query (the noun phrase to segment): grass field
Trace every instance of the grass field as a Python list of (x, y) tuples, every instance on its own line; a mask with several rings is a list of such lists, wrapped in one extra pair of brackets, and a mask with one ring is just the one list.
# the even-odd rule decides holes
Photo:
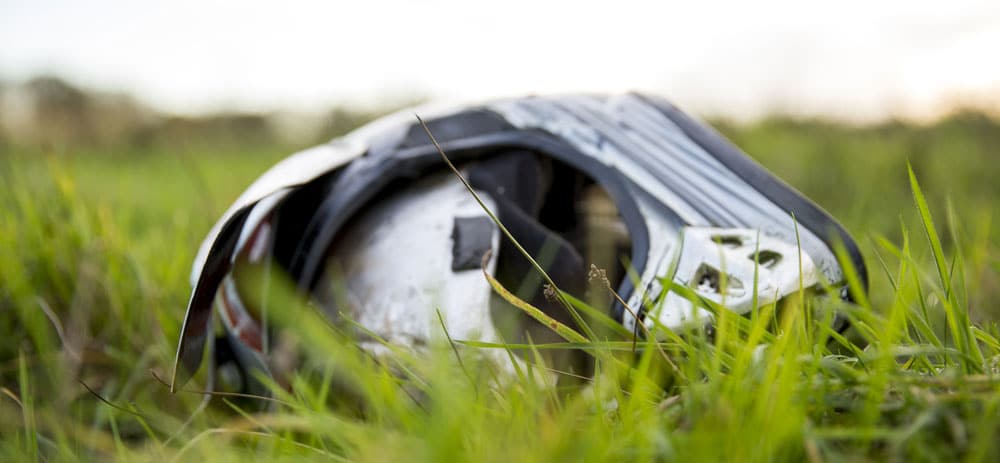
[(202, 410), (199, 377), (174, 396), (158, 378), (168, 379), (188, 291), (188, 275), (196, 247), (216, 218), (255, 176), (297, 147), (183, 140), (143, 147), (93, 148), (0, 146), (0, 449), (0, 461), (235, 461), (256, 460), (415, 461), (938, 461), (942, 460), (997, 461), (1000, 457), (1000, 330), (1000, 229), (993, 224), (1000, 195), (1000, 124), (969, 112), (924, 127), (898, 123), (858, 128), (819, 121), (768, 120), (750, 125), (716, 124), (734, 142), (841, 220), (861, 244), (871, 275), (871, 292), (857, 307), (837, 307), (854, 317), (855, 337), (868, 343), (864, 350), (844, 345), (824, 327), (829, 308), (795, 300), (777, 319), (771, 306), (743, 319), (721, 312), (714, 337), (696, 333), (656, 345), (640, 341), (638, 354), (624, 338), (586, 341), (599, 364), (599, 374), (582, 390), (556, 391), (524, 376), (499, 386), (483, 379), (491, 366), (476, 362), (473, 348), (458, 349), (462, 363), (445, 340), (421, 359), (402, 354), (394, 365), (375, 365), (312, 311), (291, 301), (274, 316), (288, 337), (304, 352), (291, 393), (278, 391), (270, 413), (252, 411), (253, 402), (219, 396)]

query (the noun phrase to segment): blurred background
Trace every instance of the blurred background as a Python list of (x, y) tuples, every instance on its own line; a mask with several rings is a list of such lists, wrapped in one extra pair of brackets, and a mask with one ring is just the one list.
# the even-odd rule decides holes
[[(67, 0), (24, 1), (6, 0), (0, 7), (0, 75), (3, 83), (3, 129), (16, 137), (30, 130), (31, 120), (50, 116), (51, 106), (63, 105), (67, 111), (98, 110), (120, 113), (118, 118), (103, 117), (75, 130), (100, 138), (123, 137), (126, 123), (154, 125), (154, 113), (188, 117), (233, 112), (283, 117), (282, 136), (327, 135), (317, 117), (335, 107), (375, 110), (423, 99), (477, 99), (533, 93), (646, 91), (668, 96), (679, 105), (705, 117), (750, 121), (777, 114), (798, 117), (819, 117), (854, 123), (872, 123), (894, 119), (927, 123), (965, 107), (995, 114), (1000, 106), (1000, 5), (989, 0), (940, 3), (897, 0), (881, 2), (848, 1), (816, 6), (788, 0), (768, 0), (747, 5), (737, 2), (641, 2), (626, 0), (611, 6), (577, 1), (532, 2), (517, 0), (490, 7), (456, 0), (378, 0), (346, 5), (341, 2), (293, 1), (277, 6), (270, 2), (179, 1), (166, 3), (99, 0), (84, 3)], [(88, 100), (38, 77), (55, 77), (87, 92)]]
[[(869, 264), (874, 305), (885, 308), (893, 296), (891, 276), (899, 263), (891, 247), (909, 245), (922, 264), (920, 278), (935, 279), (930, 252), (910, 190), (906, 165), (911, 163), (923, 187), (953, 270), (977, 322), (991, 323), (1000, 316), (1000, 233), (996, 224), (1000, 184), (1000, 1), (847, 1), (818, 3), (782, 0), (748, 2), (512, 1), (484, 4), (457, 0), (289, 1), (285, 2), (0, 0), (0, 321), (0, 380), (11, 385), (20, 365), (62, 365), (39, 370), (33, 381), (53, 402), (70, 403), (88, 395), (71, 379), (81, 379), (110, 398), (171, 406), (182, 398), (167, 395), (146, 371), (168, 372), (189, 289), (188, 275), (196, 248), (215, 220), (246, 186), (273, 163), (295, 151), (332, 138), (390, 110), (426, 100), (469, 100), (539, 93), (643, 91), (661, 95), (715, 126), (753, 157), (831, 212), (857, 239)], [(9, 402), (0, 401), (0, 431), (19, 415)]]
[(472, 99), (529, 93), (649, 91), (666, 95), (698, 114), (749, 120), (776, 113), (868, 122), (894, 118), (929, 121), (961, 105), (995, 109), (1000, 102), (1000, 61), (994, 59), (1000, 39), (1000, 6), (988, 0), (941, 3), (898, 0), (870, 2), (852, 0), (826, 5), (809, 5), (789, 0), (767, 0), (749, 5), (742, 2), (644, 2), (624, 0), (613, 5), (576, 1), (509, 1), (500, 6), (453, 0), (340, 2), (295, 0), (279, 5), (255, 0), (240, 2), (178, 0), (170, 3), (97, 0), (84, 3), (68, 0), (6, 1), (0, 7), (0, 72), (14, 85), (41, 74), (62, 76), (85, 88), (132, 95), (153, 108), (174, 114), (195, 115), (225, 110), (262, 111), (325, 111), (335, 104), (366, 107), (416, 98)]

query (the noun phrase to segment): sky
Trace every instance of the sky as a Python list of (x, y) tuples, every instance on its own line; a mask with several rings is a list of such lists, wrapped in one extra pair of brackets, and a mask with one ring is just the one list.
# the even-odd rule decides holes
[(537, 93), (644, 91), (659, 94), (696, 113), (749, 120), (774, 112), (872, 121), (888, 117), (931, 119), (958, 103), (1000, 108), (1000, 1), (834, 1), (756, 0), (751, 2), (689, 1), (681, 2), (515, 0), (484, 2), (465, 0), (242, 1), (176, 0), (159, 2), (96, 0), (0, 0), (0, 79), (16, 82), (40, 73), (55, 74), (90, 88), (134, 93), (141, 100), (171, 113), (196, 114), (225, 108), (258, 111), (285, 109), (320, 110), (338, 104), (377, 106), (409, 99), (472, 100)]

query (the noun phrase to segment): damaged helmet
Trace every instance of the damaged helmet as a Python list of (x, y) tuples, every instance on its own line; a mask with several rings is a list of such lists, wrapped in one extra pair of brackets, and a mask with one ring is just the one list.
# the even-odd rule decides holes
[[(546, 282), (448, 167), (414, 114), (424, 117), (428, 129), (484, 203), (562, 290), (591, 304), (633, 332), (659, 325), (673, 329), (711, 320), (711, 313), (674, 289), (679, 286), (741, 314), (807, 287), (835, 288), (848, 301), (843, 265), (851, 265), (864, 285), (866, 268), (854, 240), (829, 214), (765, 170), (712, 129), (663, 100), (637, 93), (615, 96), (528, 97), (455, 108), (405, 111), (379, 119), (345, 136), (285, 158), (253, 183), (216, 223), (199, 250), (191, 277), (193, 287), (178, 348), (173, 384), (183, 384), (200, 365), (207, 340), (215, 343), (213, 362), (234, 365), (243, 373), (243, 390), (260, 394), (264, 388), (245, 373), (255, 369), (267, 372), (264, 322), (233, 277), (241, 265), (279, 270), (332, 319), (346, 315), (364, 329), (393, 344), (418, 348), (438, 336), (443, 324), (452, 338), (487, 342), (550, 341), (554, 335), (494, 293), (481, 272), (486, 271), (511, 292), (569, 326), (575, 321), (561, 304), (546, 295)], [(360, 346), (377, 355), (385, 345), (359, 337)], [(570, 357), (552, 360), (582, 372), (588, 368)], [(225, 331), (215, 340), (213, 306)], [(591, 269), (599, 269), (601, 288), (594, 288)], [(846, 323), (838, 318), (833, 329), (843, 330)]]

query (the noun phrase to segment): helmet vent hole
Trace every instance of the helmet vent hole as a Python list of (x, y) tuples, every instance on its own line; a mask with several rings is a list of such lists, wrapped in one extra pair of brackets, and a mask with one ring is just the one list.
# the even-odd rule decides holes
[(743, 240), (740, 236), (726, 235), (717, 235), (712, 237), (713, 241), (717, 243), (722, 246), (730, 248), (737, 248), (743, 246)]
[(722, 272), (715, 268), (706, 264), (702, 264), (696, 271), (690, 283), (697, 291), (709, 294), (725, 294), (729, 296), (741, 296), (744, 292), (744, 287), (743, 282), (731, 275), (726, 274), (724, 281), (722, 277)]
[[(777, 252), (769, 250), (761, 250), (757, 255), (757, 262), (759, 266), (768, 269), (774, 268), (782, 259), (782, 255)], [(752, 254), (748, 257), (752, 260), (754, 259), (754, 255)]]

